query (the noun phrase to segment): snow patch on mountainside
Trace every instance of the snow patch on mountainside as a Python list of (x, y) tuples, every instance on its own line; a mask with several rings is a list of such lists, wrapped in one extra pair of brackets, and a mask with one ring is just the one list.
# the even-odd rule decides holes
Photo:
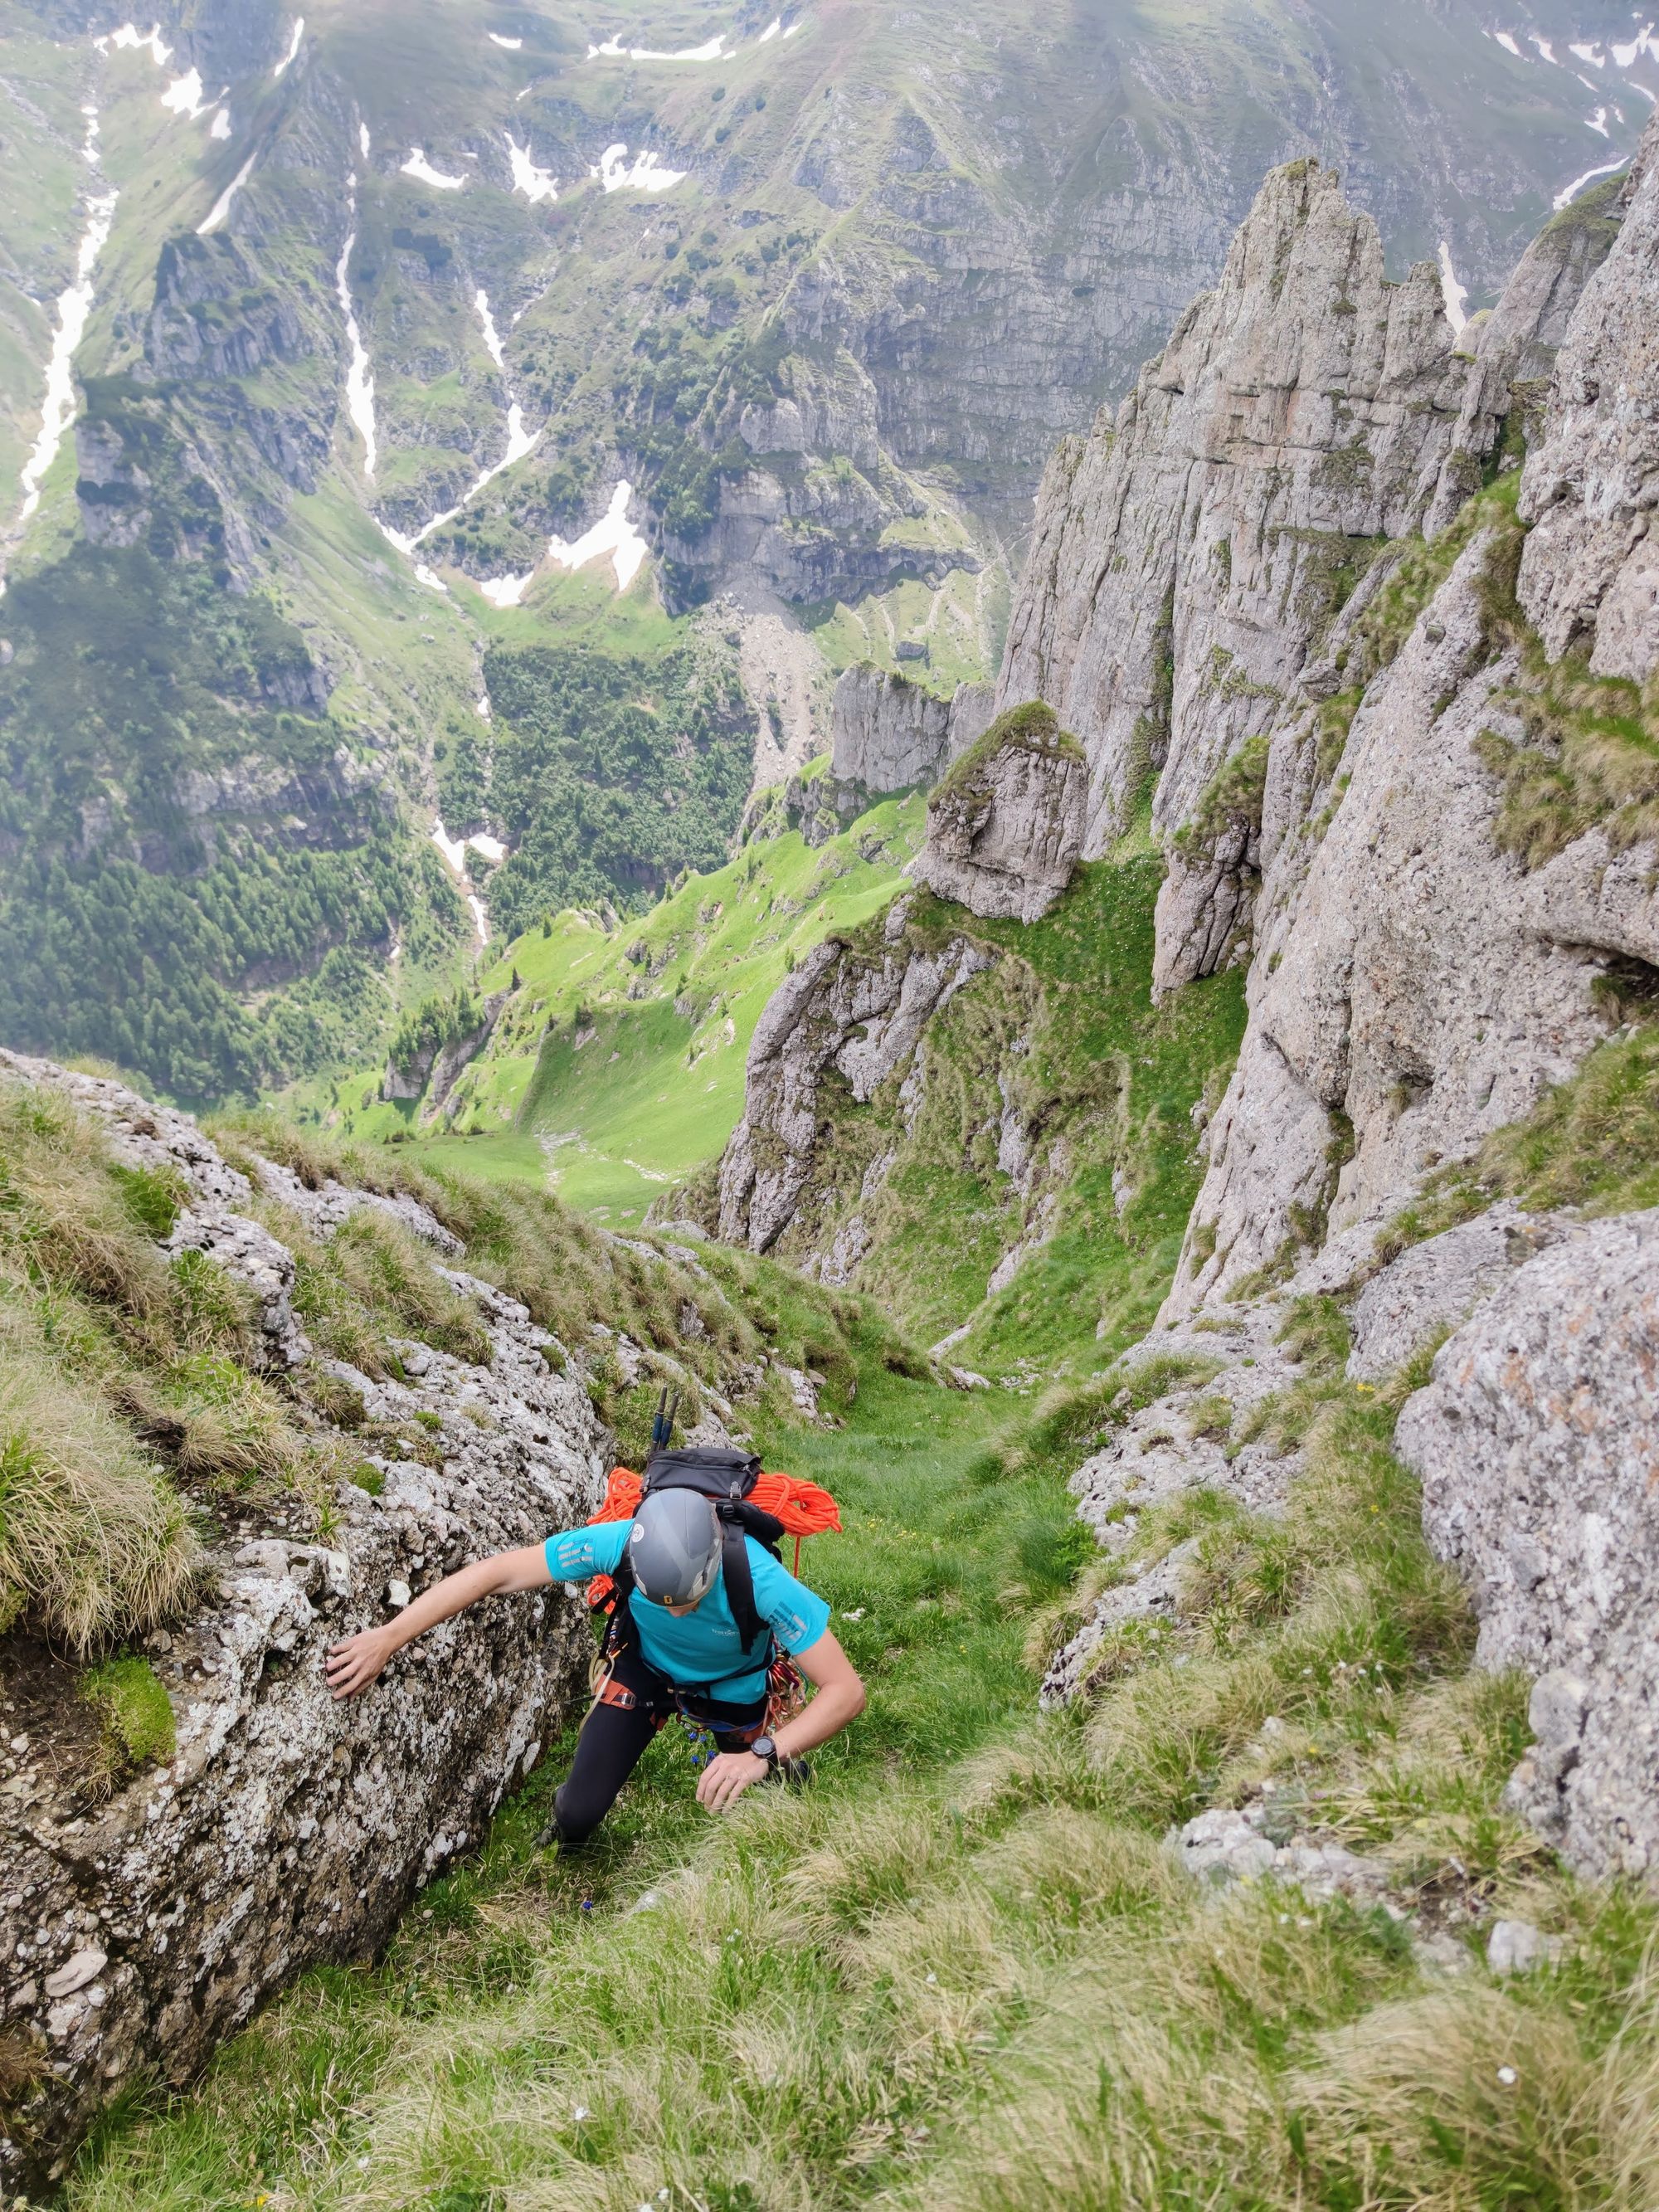
[(374, 384), (368, 356), (355, 315), (348, 277), (349, 264), (356, 242), (355, 189), (355, 175), (349, 180), (354, 191), (349, 203), (349, 229), (335, 270), (337, 290), (343, 312), (349, 353), (346, 382), (347, 411), (364, 445), (364, 477), (372, 481), (375, 471), (377, 448)]
[(524, 43), (522, 38), (507, 36), (492, 32), (486, 34), (490, 42), (499, 47), (510, 52), (520, 51)]
[(567, 542), (556, 534), (549, 542), (548, 556), (565, 569), (574, 571), (601, 557), (611, 557), (619, 591), (628, 589), (650, 550), (644, 538), (628, 519), (627, 512), (634, 488), (625, 478), (617, 484), (606, 514), (574, 542)]
[(439, 190), (453, 191), (462, 189), (467, 181), (465, 176), (451, 176), (437, 171), (428, 161), (422, 149), (416, 147), (401, 167), (401, 173), (413, 177)]
[(605, 149), (598, 165), (590, 169), (590, 176), (599, 179), (606, 193), (625, 188), (665, 191), (680, 183), (688, 173), (676, 172), (658, 162), (647, 149), (641, 149), (630, 167), (627, 162), (628, 147), (624, 142), (617, 142)]
[(586, 58), (613, 58), (680, 63), (703, 63), (726, 58), (726, 34), (721, 33), (696, 47), (670, 51), (638, 47), (623, 47), (619, 33), (600, 45), (589, 45)]
[(95, 38), (93, 42), (99, 52), (106, 52), (112, 47), (118, 50), (133, 50), (148, 49), (158, 68), (165, 65), (173, 51), (161, 40), (158, 22), (148, 34), (140, 34), (134, 23), (130, 21), (112, 33)]
[(475, 292), (474, 305), (479, 317), (486, 348), (498, 368), (504, 367), (503, 349), (490, 308), (487, 293), (481, 288)]
[(1442, 292), (1446, 316), (1455, 333), (1461, 333), (1468, 321), (1466, 308), (1468, 289), (1459, 282), (1455, 274), (1449, 241), (1441, 240), (1438, 251)]
[[(57, 327), (48, 362), (40, 431), (21, 474), (22, 520), (31, 516), (39, 505), (40, 488), (76, 412), (76, 392), (72, 368), (75, 352), (84, 332), (94, 298), (94, 275), (97, 260), (109, 236), (118, 193), (112, 189), (88, 200), (86, 225), (76, 253), (75, 281), (58, 296)], [(95, 164), (96, 115), (89, 119), (85, 156)]]
[(161, 106), (170, 112), (187, 116), (193, 120), (208, 112), (211, 104), (204, 101), (203, 83), (198, 70), (192, 68), (188, 73), (171, 81), (161, 96)]
[(232, 133), (232, 120), (228, 108), (221, 107), (215, 116), (209, 135), (211, 139), (217, 141), (228, 140)]
[(1591, 168), (1576, 179), (1555, 196), (1553, 204), (1554, 210), (1559, 212), (1571, 204), (1589, 184), (1601, 177), (1613, 173), (1626, 166), (1626, 157), (1620, 157)]
[(294, 25), (289, 48), (274, 70), (273, 76), (275, 79), (280, 79), (297, 57), (305, 27), (305, 18), (302, 15), (296, 19)]
[(198, 235), (207, 236), (219, 229), (226, 221), (235, 198), (254, 167), (258, 153), (251, 153), (215, 204), (208, 216), (198, 228)]
[(506, 134), (514, 190), (523, 192), (533, 205), (544, 199), (556, 200), (557, 197), (557, 181), (551, 172), (538, 166), (532, 158), (528, 145), (520, 147), (511, 133)]

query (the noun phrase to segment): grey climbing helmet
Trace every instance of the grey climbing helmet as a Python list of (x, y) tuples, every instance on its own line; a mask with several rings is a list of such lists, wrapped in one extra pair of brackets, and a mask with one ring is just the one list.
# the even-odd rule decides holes
[(711, 1499), (691, 1490), (673, 1488), (651, 1492), (643, 1498), (629, 1534), (628, 1556), (636, 1586), (642, 1595), (660, 1604), (696, 1603), (708, 1591), (720, 1567), (723, 1534)]

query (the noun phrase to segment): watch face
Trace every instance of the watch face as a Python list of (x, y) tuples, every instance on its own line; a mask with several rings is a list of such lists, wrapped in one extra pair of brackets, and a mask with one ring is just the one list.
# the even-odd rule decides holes
[(750, 1747), (752, 1754), (770, 1763), (776, 1756), (775, 1742), (769, 1735), (763, 1735), (756, 1739)]

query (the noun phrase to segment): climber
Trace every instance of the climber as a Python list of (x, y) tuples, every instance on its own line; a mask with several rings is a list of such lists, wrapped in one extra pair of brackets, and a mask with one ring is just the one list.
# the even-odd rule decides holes
[[(829, 1626), (830, 1607), (750, 1534), (738, 1535), (742, 1558), (733, 1565), (726, 1532), (711, 1499), (689, 1489), (666, 1489), (644, 1495), (634, 1519), (589, 1524), (477, 1562), (438, 1582), (392, 1620), (335, 1644), (326, 1659), (327, 1679), (337, 1699), (366, 1690), (398, 1649), (483, 1597), (605, 1575), (632, 1584), (607, 1633), (594, 1701), (581, 1730), (570, 1773), (556, 1792), (549, 1838), (568, 1849), (585, 1842), (604, 1818), (653, 1736), (676, 1710), (713, 1735), (716, 1750), (696, 1784), (696, 1799), (710, 1812), (726, 1812), (748, 1787), (776, 1773), (798, 1776), (803, 1754), (838, 1734), (865, 1709), (865, 1688)], [(772, 1735), (766, 1733), (769, 1668), (775, 1645), (789, 1655), (817, 1695)]]

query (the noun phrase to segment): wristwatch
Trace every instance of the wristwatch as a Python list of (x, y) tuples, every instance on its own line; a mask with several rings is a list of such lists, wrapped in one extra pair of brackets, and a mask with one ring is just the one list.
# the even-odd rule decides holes
[(763, 1760), (769, 1769), (775, 1770), (779, 1761), (779, 1754), (775, 1741), (770, 1735), (763, 1734), (756, 1738), (750, 1747), (751, 1754)]

